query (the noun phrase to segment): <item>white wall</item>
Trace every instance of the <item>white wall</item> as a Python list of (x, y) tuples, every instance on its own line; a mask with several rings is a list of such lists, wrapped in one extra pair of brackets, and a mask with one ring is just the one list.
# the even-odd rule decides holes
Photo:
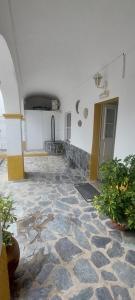
[(10, 52), (6, 43), (5, 39), (0, 34), (0, 87), (4, 101), (5, 112), (8, 113), (20, 113), (20, 110), (19, 95), (17, 83), (15, 71), (11, 56)]
[[(1, 0), (0, 5), (0, 31), (7, 40), (16, 68), (21, 70), (22, 81), (19, 87), (23, 89), (23, 97), (34, 92), (48, 92), (58, 95), (62, 103), (62, 113), (60, 117), (61, 124), (59, 129), (60, 137), (64, 136), (64, 120), (65, 112), (72, 110), (72, 132), (71, 143), (91, 153), (93, 126), (93, 117), (94, 103), (98, 100), (100, 91), (95, 88), (92, 76), (105, 64), (124, 51), (127, 52), (135, 45), (134, 37), (135, 27), (135, 0), (83, 0), (65, 1), (61, 0), (53, 1), (48, 0), (40, 1), (35, 0), (23, 1), (14, 0), (10, 2), (13, 15), (12, 14), (15, 27), (16, 47), (14, 42), (13, 33), (11, 29), (11, 20), (9, 12), (8, 0)], [(135, 102), (134, 98), (135, 74), (135, 68), (134, 51), (127, 56), (126, 75), (125, 79), (121, 79), (122, 65), (122, 60), (121, 58), (106, 70), (108, 79), (110, 94), (110, 98), (115, 97), (119, 97), (118, 117), (116, 134), (115, 153), (118, 157), (123, 157), (128, 154), (135, 152), (135, 138), (134, 134), (135, 116)], [(18, 93), (16, 89), (12, 89), (12, 81), (8, 89), (12, 92), (7, 95), (10, 111), (15, 112), (19, 110), (15, 100)], [(80, 113), (78, 116), (75, 111), (75, 101), (81, 99), (80, 108)], [(89, 108), (89, 117), (85, 120), (82, 115), (84, 106)], [(81, 128), (78, 127), (77, 123), (80, 118), (83, 123)], [(81, 88), (77, 88), (83, 81), (88, 81)], [(18, 61), (16, 60), (15, 49), (18, 49)], [(7, 71), (4, 78), (8, 77), (9, 73)], [(5, 69), (1, 63), (1, 69)], [(42, 142), (44, 138), (42, 134)]]
[(0, 92), (0, 150), (6, 149), (7, 148), (7, 144), (6, 131), (6, 121), (4, 117), (1, 116), (5, 113), (4, 102), (4, 101), (1, 91)]
[(22, 153), (22, 147), (21, 140), (22, 142), (21, 127), (21, 120), (19, 119), (6, 119), (6, 123), (7, 137), (7, 147), (8, 155), (11, 156), (17, 155), (21, 155)]
[[(105, 69), (106, 75), (107, 73), (108, 86), (110, 93), (109, 97), (105, 99), (99, 99), (99, 94), (103, 91), (96, 88), (93, 78), (91, 77), (88, 82), (81, 87), (76, 89), (70, 93), (66, 96), (63, 102), (63, 125), (64, 123), (64, 116), (65, 112), (72, 110), (72, 119), (71, 140), (71, 144), (83, 149), (91, 154), (93, 131), (94, 103), (113, 98), (119, 97), (119, 101), (116, 134), (114, 155), (120, 158), (124, 158), (125, 156), (130, 154), (135, 153), (135, 133), (134, 131), (135, 125), (135, 62), (134, 58), (135, 52), (135, 47), (131, 52), (129, 52), (126, 58), (126, 72), (124, 80), (122, 77), (122, 56), (117, 60)], [(89, 110), (89, 115), (87, 119), (84, 119), (83, 114), (83, 110), (86, 106)], [(75, 104), (77, 99), (80, 99), (79, 114), (77, 114), (75, 108)], [(80, 118), (83, 124), (81, 128), (78, 127), (77, 123)]]
[(0, 117), (0, 150), (7, 149), (7, 144), (6, 129), (6, 120), (4, 118)]
[(3, 96), (1, 90), (0, 91), (0, 116), (2, 116), (5, 112), (4, 101)]
[(61, 137), (60, 122), (61, 114), (60, 112), (44, 111), (38, 111), (28, 110), (26, 111), (25, 112), (25, 130), (26, 140), (27, 150), (40, 150), (44, 148), (44, 141), (47, 140), (51, 140), (51, 116), (54, 115), (55, 117), (55, 139), (60, 141)]

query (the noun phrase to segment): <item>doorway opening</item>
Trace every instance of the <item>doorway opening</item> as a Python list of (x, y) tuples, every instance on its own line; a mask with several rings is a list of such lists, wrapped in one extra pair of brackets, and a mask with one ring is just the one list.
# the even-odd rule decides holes
[(115, 138), (116, 128), (117, 118), (118, 102), (119, 98), (115, 98), (106, 101), (100, 102), (95, 104), (94, 109), (94, 119), (93, 134), (92, 151), (91, 155), (90, 172), (90, 179), (93, 180), (97, 180), (98, 178), (100, 164), (109, 160), (113, 159), (114, 152)]

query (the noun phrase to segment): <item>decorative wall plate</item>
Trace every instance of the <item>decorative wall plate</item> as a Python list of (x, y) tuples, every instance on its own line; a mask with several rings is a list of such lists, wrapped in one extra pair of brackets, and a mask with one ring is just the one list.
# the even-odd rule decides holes
[(78, 126), (81, 127), (82, 125), (82, 121), (80, 119), (78, 122)]
[(76, 103), (76, 111), (79, 115), (79, 108), (80, 100), (77, 100)]
[(88, 108), (84, 108), (83, 113), (84, 118), (87, 119), (88, 115)]

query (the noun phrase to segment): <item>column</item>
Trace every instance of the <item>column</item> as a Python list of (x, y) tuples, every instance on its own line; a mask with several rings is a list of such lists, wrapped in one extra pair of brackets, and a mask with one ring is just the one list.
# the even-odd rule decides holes
[(8, 175), (8, 180), (20, 180), (24, 179), (24, 159), (22, 149), (22, 131), (21, 124), (23, 116), (20, 114), (4, 114), (4, 116), (6, 119), (7, 142), (7, 155)]

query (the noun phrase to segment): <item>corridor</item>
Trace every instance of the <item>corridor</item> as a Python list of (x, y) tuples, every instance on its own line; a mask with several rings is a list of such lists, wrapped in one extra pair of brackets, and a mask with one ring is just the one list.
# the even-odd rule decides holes
[(65, 160), (60, 156), (48, 156), (44, 157), (29, 157), (25, 158), (25, 162), (26, 180), (18, 182), (8, 182), (6, 178), (6, 164), (4, 161), (0, 168), (0, 193), (11, 194), (14, 201), (15, 212), (18, 220), (16, 224), (11, 228), (19, 244), (21, 252), (21, 257), (19, 266), (15, 274), (14, 285), (14, 290), (12, 299), (29, 300), (87, 300), (91, 299), (108, 300), (135, 300), (135, 234), (125, 232), (121, 232), (115, 229), (109, 219), (98, 215), (93, 206), (85, 201), (74, 187), (75, 183), (85, 182), (86, 180), (80, 173), (79, 169), (71, 169)]

